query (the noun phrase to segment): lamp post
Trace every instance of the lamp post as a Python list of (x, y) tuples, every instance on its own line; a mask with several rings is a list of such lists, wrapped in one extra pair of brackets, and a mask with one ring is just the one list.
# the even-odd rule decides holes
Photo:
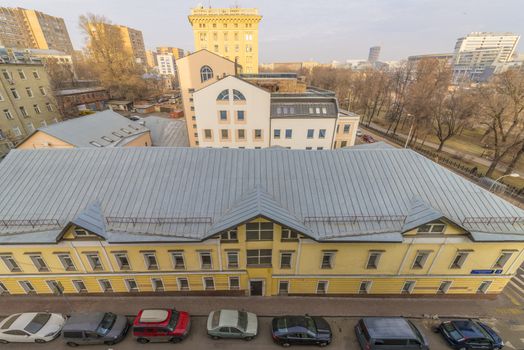
[(488, 191), (491, 192), (491, 191), (495, 185), (498, 181), (505, 177), (512, 177), (517, 178), (521, 176), (517, 173), (511, 173), (509, 174), (503, 175), (498, 178), (493, 182)]

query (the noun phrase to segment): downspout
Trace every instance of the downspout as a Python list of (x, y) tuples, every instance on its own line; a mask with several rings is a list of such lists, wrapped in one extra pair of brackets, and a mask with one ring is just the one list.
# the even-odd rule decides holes
[(99, 241), (99, 243), (102, 248), (103, 253), (109, 264), (110, 271), (113, 272), (114, 272), (114, 268), (107, 252), (104, 245), (103, 245), (101, 241)]

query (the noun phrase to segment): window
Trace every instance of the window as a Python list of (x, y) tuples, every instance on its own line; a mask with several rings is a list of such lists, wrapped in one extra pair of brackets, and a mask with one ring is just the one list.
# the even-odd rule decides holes
[(207, 290), (215, 290), (214, 278), (212, 277), (204, 277), (203, 279), (204, 289)]
[(322, 107), (322, 114), (327, 114), (327, 108), (326, 107)]
[(219, 112), (220, 120), (223, 121), (227, 121), (228, 117), (228, 115), (227, 111), (222, 110)]
[(35, 128), (32, 122), (28, 122), (30, 123), (27, 123), (27, 129), (30, 133), (34, 131), (35, 129)]
[(442, 281), (437, 291), (437, 294), (446, 294), (448, 291), (450, 287), (452, 282), (450, 281)]
[(34, 70), (32, 73), (34, 78), (36, 79), (40, 79), (40, 77), (38, 71)]
[(217, 101), (228, 101), (229, 99), (229, 91), (228, 89), (224, 89), (219, 95), (218, 94)]
[(232, 290), (240, 290), (240, 281), (239, 277), (229, 277), (229, 289)]
[(255, 140), (259, 140), (262, 139), (262, 130), (260, 129), (255, 129), (254, 132), (254, 136)]
[(164, 291), (164, 285), (162, 279), (158, 278), (151, 278), (152, 286), (153, 291), (157, 292), (161, 292)]
[(39, 90), (41, 94), (41, 95), (45, 96), (46, 95), (46, 91), (44, 87), (43, 86), (39, 86)]
[(244, 140), (245, 138), (245, 130), (243, 129), (238, 129), (237, 131), (238, 139), (240, 140)]
[(26, 80), (27, 79), (25, 74), (23, 70), (22, 69), (18, 69), (18, 72), (20, 79)]
[(278, 290), (278, 294), (281, 295), (288, 295), (289, 291), (289, 281), (279, 281)]
[(287, 139), (291, 139), (292, 137), (292, 129), (286, 129), (285, 132), (285, 138)]
[(226, 140), (229, 139), (229, 130), (227, 129), (221, 129), (221, 138), (222, 140)]
[(178, 288), (180, 291), (189, 291), (190, 289), (190, 287), (189, 282), (187, 278), (177, 278), (177, 282)]
[(414, 288), (416, 282), (414, 281), (405, 281), (405, 282), (402, 288), (401, 294), (411, 294)]
[(252, 250), (247, 250), (247, 266), (271, 266), (272, 258), (272, 250), (270, 249), (254, 249)]
[(319, 132), (319, 137), (320, 139), (324, 139), (326, 136), (326, 129), (320, 129)]
[(293, 241), (298, 240), (298, 233), (288, 228), (282, 227), (281, 238), (282, 241)]
[(8, 110), (10, 109), (4, 109), (3, 111), (5, 116), (8, 120), (12, 120), (14, 119), (10, 111)]
[(2, 70), (2, 74), (4, 78), (4, 79), (9, 80), (13, 79), (12, 78), (11, 75), (7, 70), (3, 69)]
[(212, 262), (211, 253), (209, 252), (200, 252), (201, 266), (202, 269), (211, 269), (212, 267)]
[(129, 260), (126, 253), (115, 253), (114, 255), (117, 262), (120, 270), (130, 270), (130, 265)]
[(103, 267), (100, 259), (98, 255), (98, 253), (94, 253), (90, 254), (87, 254), (86, 256), (91, 266), (92, 270), (96, 271), (99, 270), (103, 270)]
[(39, 272), (44, 272), (49, 271), (49, 269), (42, 257), (41, 255), (30, 255), (30, 259), (31, 259), (34, 265)]
[(4, 96), (3, 98), (2, 94), (0, 94), (0, 101), (4, 101)]
[(506, 252), (502, 251), (502, 252), (497, 259), (494, 265), (495, 268), (503, 268), (507, 262), (511, 257), (513, 254), (513, 252)]
[(93, 141), (92, 141), (88, 143), (90, 143), (90, 144), (96, 147), (103, 147), (100, 143)]
[(246, 223), (246, 240), (251, 241), (265, 240), (270, 241), (273, 239), (273, 223), (267, 222), (260, 222), (256, 223)]
[(15, 99), (19, 99), (20, 97), (18, 93), (15, 88), (12, 88), (10, 89), (12, 94)]
[(28, 294), (34, 294), (37, 292), (31, 283), (32, 282), (26, 281), (20, 281), (19, 283), (22, 288), (23, 288), (27, 295)]
[(382, 252), (371, 251), (369, 254), (368, 259), (366, 266), (367, 269), (377, 269), (378, 267), (379, 261), (382, 254)]
[(75, 227), (74, 232), (75, 237), (79, 237), (90, 236), (90, 234), (87, 230), (80, 228), (76, 228)]
[(1, 282), (0, 283), (0, 295), (6, 295), (10, 294), (6, 286)]
[(14, 127), (12, 130), (13, 133), (15, 137), (19, 137), (22, 136), (22, 133), (19, 127)]
[(27, 117), (29, 116), (24, 106), (20, 106), (19, 108), (20, 112), (23, 117)]
[(36, 104), (34, 105), (33, 106), (34, 110), (36, 114), (41, 114), (41, 111), (38, 105)]
[(423, 225), (422, 225), (418, 228), (417, 233), (430, 234), (439, 234), (444, 232), (446, 226), (444, 223), (438, 222), (434, 222), (436, 223), (431, 223)]
[(106, 279), (101, 279), (100, 278), (99, 283), (103, 292), (113, 292), (112, 286), (110, 281)]
[(335, 252), (323, 252), (321, 264), (321, 268), (324, 269), (332, 269), (334, 265), (334, 260)]
[(237, 120), (240, 121), (244, 121), (245, 119), (245, 111), (240, 110), (238, 111), (237, 112)]
[(21, 272), (21, 269), (18, 264), (11, 255), (5, 255), (1, 256), (1, 258), (4, 263), (11, 273), (12, 272)]
[(281, 252), (280, 257), (280, 268), (283, 269), (289, 269), (291, 268), (292, 256), (292, 252)]
[(76, 271), (76, 268), (72, 259), (69, 254), (58, 254), (58, 258), (66, 271)]
[(240, 91), (233, 89), (233, 100), (236, 101), (245, 101), (246, 99), (245, 97)]
[(368, 294), (371, 286), (371, 281), (363, 281), (360, 283), (359, 290), (359, 294)]
[(228, 251), (227, 254), (227, 264), (228, 268), (238, 268), (239, 266), (239, 259), (238, 252), (236, 251)]
[(185, 261), (184, 256), (182, 251), (176, 251), (171, 253), (172, 255), (174, 269), (181, 270), (185, 269)]
[(158, 270), (159, 268), (156, 256), (154, 252), (146, 252), (145, 254), (144, 252), (144, 257), (147, 269), (150, 270)]
[(420, 269), (424, 268), (424, 266), (429, 256), (430, 252), (426, 251), (418, 251), (415, 257), (412, 267), (412, 269)]
[(350, 131), (350, 126), (352, 125), (348, 124), (345, 124), (343, 127), (343, 132), (344, 134), (348, 134)]
[(347, 146), (347, 141), (342, 141), (340, 147), (342, 147), (342, 148)]
[(280, 135), (281, 133), (280, 129), (274, 129), (274, 139), (280, 139)]
[(33, 97), (33, 93), (30, 87), (26, 87), (26, 92), (28, 97), (32, 98)]
[(212, 137), (212, 133), (211, 129), (204, 129), (204, 135), (205, 139), (211, 139)]
[(492, 283), (492, 281), (482, 281), (479, 286), (477, 290), (477, 294), (486, 294), (488, 290)]
[(212, 69), (208, 66), (203, 66), (200, 71), (201, 79), (201, 81), (202, 83), (212, 78), (213, 78), (213, 73)]
[(308, 129), (307, 132), (307, 138), (310, 139), (314, 138), (314, 129)]
[(328, 282), (326, 281), (318, 281), (317, 286), (316, 294), (326, 294), (327, 292)]
[(221, 241), (228, 241), (237, 242), (238, 240), (237, 230), (236, 229), (232, 229), (221, 233), (220, 236)]
[(125, 279), (125, 283), (127, 288), (129, 292), (137, 292), (139, 291), (137, 283), (135, 279)]
[(463, 265), (469, 254), (469, 252), (459, 251), (456, 255), (451, 264), (450, 268), (453, 269), (458, 269), (462, 268)]

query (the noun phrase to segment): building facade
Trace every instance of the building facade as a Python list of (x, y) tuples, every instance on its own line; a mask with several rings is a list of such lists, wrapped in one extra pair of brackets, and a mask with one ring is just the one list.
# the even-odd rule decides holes
[(380, 46), (374, 46), (369, 49), (368, 62), (372, 63), (373, 64), (379, 61), (379, 59), (381, 48)]
[(101, 111), (106, 109), (106, 104), (110, 98), (109, 93), (104, 87), (93, 87), (91, 88), (86, 88), (64, 89), (55, 91), (55, 96), (59, 110), (64, 117), (74, 117), (79, 116), (82, 111)]
[(184, 51), (183, 49), (174, 47), (157, 47), (156, 49), (156, 53), (159, 54), (172, 54), (175, 60), (177, 60), (185, 56)]
[(171, 54), (156, 54), (156, 59), (158, 63), (158, 70), (161, 75), (165, 75), (174, 76), (176, 75), (176, 70), (175, 59), (173, 55)]
[(62, 51), (72, 55), (73, 47), (63, 18), (52, 16), (39, 11), (20, 8), (12, 8), (0, 7), (0, 13), (2, 17), (0, 28), (0, 44), (6, 47), (42, 49), (49, 50), (47, 49)]
[(236, 8), (209, 8), (199, 7), (192, 9), (188, 18), (192, 26), (194, 36), (195, 50), (206, 49), (222, 56), (241, 65), (244, 73), (258, 73), (258, 27), (259, 23), (262, 18), (258, 13), (258, 9)]
[(205, 50), (201, 50), (180, 59), (176, 61), (178, 78), (187, 126), (190, 146), (194, 147), (199, 145), (199, 136), (198, 132), (199, 128), (195, 111), (193, 93), (198, 90), (215, 82), (222, 77), (236, 74), (236, 67), (235, 63), (209, 51)]
[[(42, 151), (12, 151), (0, 165), (1, 214), (0, 290), (2, 294), (50, 294), (60, 285), (69, 294), (170, 293), (182, 295), (264, 295), (393, 296), (498, 295), (524, 261), (524, 212), (494, 195), (410, 150), (402, 149), (372, 149), (323, 151), (191, 149), (171, 148), (108, 148), (99, 150), (87, 149)], [(34, 178), (39, 178), (38, 186), (27, 186)], [(128, 176), (131, 169), (136, 169), (140, 176)], [(37, 152), (40, 162), (32, 162)]]

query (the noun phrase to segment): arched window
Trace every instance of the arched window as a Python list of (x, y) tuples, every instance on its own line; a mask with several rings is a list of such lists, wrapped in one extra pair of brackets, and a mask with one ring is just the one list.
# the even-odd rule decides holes
[(217, 100), (218, 101), (228, 101), (229, 99), (229, 90), (227, 89), (225, 90), (224, 90), (218, 95)]
[(204, 82), (212, 78), (213, 78), (213, 73), (212, 69), (208, 66), (206, 65), (207, 66), (203, 66), (200, 71), (201, 77), (201, 82)]
[(239, 91), (234, 89), (233, 92), (234, 101), (245, 101), (246, 99), (244, 95)]

